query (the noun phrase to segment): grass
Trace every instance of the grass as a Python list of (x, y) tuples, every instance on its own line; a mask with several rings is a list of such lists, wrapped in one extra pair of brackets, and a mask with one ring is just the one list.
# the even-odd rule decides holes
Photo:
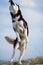
[[(35, 64), (37, 64), (41, 65), (42, 64), (43, 65), (43, 56), (39, 56), (37, 57), (31, 58), (26, 60), (22, 60), (22, 65), (30, 65), (29, 63), (31, 63), (31, 65)], [(16, 61), (11, 63), (10, 61), (6, 62), (0, 62), (0, 65), (19, 65), (17, 61), (16, 63)]]
[(30, 62), (39, 64), (43, 64), (43, 56), (39, 56), (35, 57), (27, 60)]

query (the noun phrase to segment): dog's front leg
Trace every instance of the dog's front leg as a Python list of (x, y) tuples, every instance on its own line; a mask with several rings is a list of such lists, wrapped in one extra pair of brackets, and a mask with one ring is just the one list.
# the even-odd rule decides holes
[(23, 63), (21, 61), (25, 52), (25, 48), (21, 50), (20, 51), (20, 55), (18, 63), (21, 64)]
[(18, 32), (16, 32), (16, 33), (18, 40), (19, 41), (20, 41), (20, 37)]

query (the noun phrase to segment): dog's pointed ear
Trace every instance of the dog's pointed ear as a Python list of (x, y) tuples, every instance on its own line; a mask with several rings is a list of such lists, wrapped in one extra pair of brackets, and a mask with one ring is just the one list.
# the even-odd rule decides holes
[(5, 37), (5, 38), (7, 41), (8, 42), (11, 44), (15, 44), (14, 43), (15, 40), (10, 37), (6, 36)]

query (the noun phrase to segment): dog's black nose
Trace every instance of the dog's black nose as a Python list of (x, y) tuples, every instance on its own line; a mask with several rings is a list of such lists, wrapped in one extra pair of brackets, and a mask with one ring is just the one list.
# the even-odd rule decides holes
[(9, 1), (10, 3), (10, 0)]
[(10, 3), (12, 0), (9, 0)]
[(13, 1), (11, 0), (9, 0), (9, 1), (11, 5), (15, 5)]

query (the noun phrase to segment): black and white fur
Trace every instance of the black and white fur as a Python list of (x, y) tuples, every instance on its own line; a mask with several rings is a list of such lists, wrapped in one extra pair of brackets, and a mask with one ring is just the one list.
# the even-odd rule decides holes
[(9, 0), (10, 4), (10, 7), (9, 8), (12, 20), (12, 22), (13, 28), (17, 35), (17, 38), (14, 40), (10, 39), (12, 38), (6, 37), (5, 37), (7, 41), (13, 44), (13, 53), (11, 59), (12, 62), (13, 60), (13, 58), (16, 50), (19, 49), (20, 51), (19, 64), (21, 64), (22, 57), (25, 51), (26, 47), (27, 40), (29, 32), (27, 23), (24, 19), (21, 12), (19, 5), (15, 4), (14, 3), (12, 0)]
[(18, 40), (20, 41), (20, 36), (22, 36), (22, 35), (26, 37), (27, 40), (28, 32), (29, 34), (27, 22), (25, 21), (22, 15), (19, 5), (15, 4), (14, 3), (12, 0), (10, 0), (10, 7), (9, 8), (12, 19), (12, 22), (13, 28), (17, 35)]

